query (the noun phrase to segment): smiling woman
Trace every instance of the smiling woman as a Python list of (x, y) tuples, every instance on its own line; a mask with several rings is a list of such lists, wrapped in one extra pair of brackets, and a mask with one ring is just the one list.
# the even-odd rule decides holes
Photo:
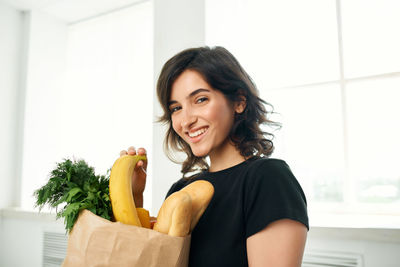
[[(215, 164), (221, 166), (223, 163), (218, 163), (219, 158), (225, 158), (230, 155), (237, 155), (233, 153), (236, 149), (234, 145), (226, 140), (234, 121), (234, 117), (235, 113), (240, 113), (244, 111), (245, 102), (236, 103), (233, 107), (220, 91), (213, 89), (207, 84), (199, 73), (195, 71), (185, 70), (177, 79), (174, 83), (172, 89), (170, 102), (175, 103), (170, 106), (172, 122), (174, 131), (189, 145), (193, 154), (197, 157), (201, 157), (210, 156), (212, 165), (209, 170), (216, 168)], [(239, 163), (244, 159), (240, 156), (232, 160)]]
[[(164, 112), (160, 120), (169, 124), (169, 127), (165, 141), (165, 150), (170, 159), (175, 161), (169, 149), (185, 152), (188, 157), (182, 166), (182, 173), (186, 174), (199, 168), (209, 168), (205, 158), (206, 154), (201, 154), (192, 153), (190, 143), (185, 140), (186, 135), (182, 132), (192, 133), (205, 127), (215, 126), (201, 121), (194, 123), (189, 120), (198, 117), (192, 116), (192, 112), (208, 114), (207, 116), (228, 116), (223, 119), (218, 119), (218, 123), (225, 122), (224, 127), (217, 127), (218, 131), (228, 131), (221, 134), (228, 136), (243, 157), (249, 157), (255, 155), (270, 155), (274, 148), (272, 142), (273, 135), (267, 132), (263, 132), (260, 127), (261, 124), (267, 124), (272, 127), (277, 127), (281, 125), (270, 120), (268, 116), (274, 112), (270, 112), (265, 109), (273, 106), (258, 97), (258, 92), (256, 86), (237, 60), (225, 48), (219, 47), (211, 51), (205, 48), (196, 49), (184, 51), (176, 57), (169, 60), (164, 66), (157, 83), (158, 97)], [(214, 139), (217, 143), (222, 144), (220, 140)], [(206, 135), (215, 137), (211, 132)], [(222, 103), (222, 107), (213, 107)], [(228, 151), (225, 155), (231, 155)], [(220, 112), (224, 109), (224, 114)], [(229, 145), (224, 147), (228, 149)]]
[[(260, 125), (279, 126), (276, 122), (271, 121), (269, 117), (273, 111), (267, 111), (266, 106), (273, 107), (258, 97), (258, 92), (254, 83), (231, 53), (223, 47), (202, 47), (187, 49), (179, 53), (166, 62), (161, 72), (157, 85), (158, 98), (165, 112), (159, 120), (167, 123), (169, 127), (166, 134), (165, 145), (166, 152), (179, 151), (186, 153), (187, 157), (182, 166), (183, 177), (171, 186), (167, 197), (191, 183), (198, 180), (208, 180), (215, 189), (214, 197), (192, 233), (189, 262), (190, 267), (215, 266), (300, 266), (305, 244), (308, 226), (306, 199), (301, 187), (288, 166), (283, 160), (269, 158), (273, 151), (272, 134), (262, 131)], [(210, 162), (209, 166), (206, 157)]]

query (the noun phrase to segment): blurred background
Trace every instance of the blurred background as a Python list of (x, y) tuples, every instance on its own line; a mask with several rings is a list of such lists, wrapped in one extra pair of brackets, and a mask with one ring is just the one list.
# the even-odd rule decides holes
[(44, 210), (40, 213), (34, 207), (33, 191), (45, 184), (51, 169), (64, 158), (84, 159), (100, 174), (105, 174), (119, 155), (119, 151), (130, 146), (145, 147), (149, 157), (148, 178), (144, 199), (145, 208), (156, 214), (171, 184), (180, 178), (180, 167), (167, 159), (163, 152), (164, 126), (155, 122), (161, 111), (155, 93), (155, 84), (162, 66), (171, 56), (187, 47), (223, 45), (234, 54), (256, 83), (262, 98), (273, 105), (276, 113), (272, 118), (282, 123), (282, 129), (274, 132), (276, 149), (272, 157), (284, 159), (290, 166), (306, 193), (311, 225), (303, 266), (399, 266), (400, 258), (400, 126), (400, 34), (400, 1), (391, 0), (167, 0), (0, 0), (0, 241), (0, 266), (59, 266), (65, 254), (66, 237), (62, 221), (55, 221), (54, 211)]

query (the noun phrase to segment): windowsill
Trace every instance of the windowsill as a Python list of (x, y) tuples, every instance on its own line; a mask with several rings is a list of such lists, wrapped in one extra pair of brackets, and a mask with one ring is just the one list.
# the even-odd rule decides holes
[(41, 211), (41, 212), (34, 210), (30, 210), (17, 207), (11, 207), (7, 208), (4, 208), (0, 209), (0, 218), (10, 219), (25, 220), (41, 221), (48, 222), (58, 222), (62, 223), (62, 219), (56, 219), (56, 215), (55, 212), (45, 211)]
[[(346, 240), (368, 240), (378, 242), (400, 243), (400, 215), (382, 215), (360, 214), (317, 212), (309, 212), (310, 230), (308, 234), (309, 238), (324, 238)], [(30, 210), (19, 208), (4, 208), (0, 210), (0, 219), (10, 219), (25, 220), (63, 223), (62, 219), (56, 220), (56, 216), (55, 212)]]
[(359, 214), (340, 212), (309, 212), (310, 230), (308, 236), (311, 238), (317, 238), (343, 240), (359, 240), (379, 242), (400, 243), (400, 215), (374, 214), (359, 213)]
[[(342, 212), (331, 212), (309, 211), (309, 217), (310, 227), (316, 228), (338, 228), (359, 229), (363, 228), (376, 229), (395, 229), (400, 230), (400, 215), (369, 214), (362, 213), (358, 214)], [(23, 219), (32, 220), (39, 220), (56, 221), (56, 216), (55, 211), (50, 211), (48, 210), (40, 212), (36, 210), (19, 208), (19, 207), (0, 208), (0, 217), (5, 218)], [(57, 220), (62, 222), (62, 219)]]
[(357, 214), (352, 213), (338, 212), (325, 212), (318, 211), (314, 212), (309, 212), (309, 219), (311, 227), (341, 228), (346, 228), (355, 229), (360, 228), (383, 229), (396, 229), (400, 230), (400, 215), (376, 214), (359, 213)]

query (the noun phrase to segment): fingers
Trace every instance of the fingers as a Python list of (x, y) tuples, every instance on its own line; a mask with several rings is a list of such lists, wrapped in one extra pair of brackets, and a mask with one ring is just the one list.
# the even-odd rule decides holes
[(143, 148), (139, 148), (138, 150), (138, 154), (141, 155), (146, 155), (146, 150)]
[(132, 146), (128, 148), (127, 154), (132, 155), (137, 155), (135, 154), (142, 155), (146, 155), (146, 150), (143, 148), (142, 147), (140, 148), (136, 151), (135, 147)]
[[(137, 152), (139, 156), (140, 155), (146, 155), (146, 150), (143, 148), (139, 148)], [(140, 167), (144, 167), (142, 168), (146, 169), (147, 165), (146, 163), (148, 162), (142, 162), (144, 161), (140, 160), (137, 165)]]
[(134, 147), (132, 146), (127, 149), (129, 150), (121, 150), (120, 152), (120, 156), (129, 155), (136, 155), (136, 151)]
[(131, 146), (128, 148), (128, 152), (126, 152), (130, 155), (136, 155), (136, 151), (135, 147)]
[[(137, 155), (135, 154), (142, 155), (146, 155), (146, 153), (147, 153), (145, 149), (141, 147), (136, 151), (135, 147), (133, 146), (131, 146), (127, 149), (129, 150), (123, 150), (120, 152), (120, 156), (129, 155)], [(142, 161), (139, 161), (138, 164), (138, 166), (143, 166), (147, 165)]]

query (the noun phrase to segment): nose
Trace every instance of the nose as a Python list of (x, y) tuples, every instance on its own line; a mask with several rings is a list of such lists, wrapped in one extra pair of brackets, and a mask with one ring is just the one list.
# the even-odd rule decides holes
[(186, 109), (183, 113), (182, 121), (181, 122), (181, 126), (184, 131), (188, 131), (195, 122), (196, 124), (197, 118), (197, 117), (190, 109)]

